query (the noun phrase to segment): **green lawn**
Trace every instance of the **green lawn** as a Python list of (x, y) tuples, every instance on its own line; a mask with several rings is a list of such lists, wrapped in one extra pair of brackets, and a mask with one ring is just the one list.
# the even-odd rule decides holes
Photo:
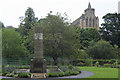
[(87, 78), (118, 78), (118, 69), (116, 68), (106, 68), (92, 67), (78, 67), (82, 70), (89, 71), (94, 73), (94, 75)]

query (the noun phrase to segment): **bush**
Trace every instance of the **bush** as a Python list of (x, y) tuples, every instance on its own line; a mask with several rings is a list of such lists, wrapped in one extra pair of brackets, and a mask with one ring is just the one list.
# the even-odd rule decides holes
[(6, 74), (7, 77), (13, 77), (13, 75), (11, 74)]
[[(86, 51), (90, 57), (92, 57), (94, 59), (105, 59), (116, 58), (116, 55), (114, 53), (114, 49), (112, 45), (111, 46), (110, 42), (102, 40), (99, 41), (94, 43), (89, 45), (89, 46), (86, 50)], [(108, 53), (109, 53), (109, 54), (108, 55)]]
[(75, 72), (81, 73), (81, 70), (78, 68), (76, 66), (73, 70), (73, 71), (77, 71)]
[(74, 71), (70, 70), (70, 75), (76, 75), (80, 73), (78, 71)]
[(118, 62), (117, 61), (113, 63), (112, 66), (114, 68), (118, 68)]
[(14, 78), (18, 77), (18, 74), (14, 74), (13, 76)]
[(17, 69), (29, 69), (30, 67), (29, 66), (21, 65), (22, 66), (18, 66)]
[(65, 74), (65, 76), (69, 76), (70, 74), (69, 70), (64, 72)]
[(90, 66), (94, 64), (91, 63), (91, 59), (85, 59), (86, 66)]
[(70, 66), (69, 64), (68, 69), (72, 70), (74, 68), (71, 64)]
[(76, 66), (86, 66), (86, 64), (82, 62), (80, 62), (76, 64), (78, 65)]
[(112, 64), (116, 62), (116, 61), (117, 60), (113, 59), (109, 62)]
[(4, 75), (9, 74), (9, 72), (2, 72), (2, 76), (6, 76)]
[(31, 73), (18, 73), (18, 77), (23, 78), (29, 78), (31, 75)]
[(47, 76), (50, 77), (59, 77), (64, 76), (64, 72), (51, 72), (53, 73), (48, 73)]
[(97, 61), (95, 64), (95, 66), (99, 67), (97, 66), (99, 66), (99, 62)]
[(111, 64), (104, 64), (104, 67), (111, 67)]
[(47, 77), (59, 77), (64, 76), (75, 75), (81, 73), (80, 69), (72, 66), (70, 65), (69, 67), (65, 66), (61, 66), (60, 69), (64, 72), (57, 72), (47, 73)]
[(68, 67), (66, 66), (60, 66), (59, 68), (64, 72), (68, 70)]

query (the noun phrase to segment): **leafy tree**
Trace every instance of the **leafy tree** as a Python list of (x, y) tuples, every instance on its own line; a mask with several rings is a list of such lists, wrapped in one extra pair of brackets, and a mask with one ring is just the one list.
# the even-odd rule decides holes
[(74, 58), (74, 60), (81, 59), (87, 59), (88, 57), (88, 55), (85, 50), (77, 48), (79, 50), (75, 50), (76, 52), (76, 54), (72, 55), (72, 58)]
[(28, 55), (28, 51), (27, 50), (23, 44), (21, 44), (21, 38), (19, 33), (12, 29), (8, 29), (4, 28), (2, 32), (2, 37), (3, 35), (2, 40), (2, 53), (4, 54), (2, 54), (4, 58), (13, 58), (24, 57)]
[(103, 39), (104, 39), (111, 42), (112, 45), (116, 45), (115, 44), (119, 46), (120, 48), (120, 14), (114, 13), (110, 13), (106, 14), (104, 17), (103, 15), (104, 23), (103, 22), (102, 27), (100, 31)]
[(19, 29), (20, 28), (19, 30), (22, 36), (28, 36), (29, 34), (28, 35), (29, 31), (33, 28), (31, 27), (34, 27), (37, 21), (37, 17), (36, 19), (35, 16), (34, 12), (32, 8), (28, 7), (28, 8), (25, 13), (25, 17), (20, 17), (20, 21), (21, 21), (20, 25)]
[(24, 17), (20, 17), (21, 22), (20, 25), (20, 27), (16, 30), (19, 31), (21, 33), (22, 37), (22, 42), (32, 55), (34, 52), (34, 41), (33, 43), (34, 39), (34, 28), (37, 24), (38, 20), (39, 19), (35, 18), (35, 15), (33, 9), (29, 7), (26, 11), (25, 14), (25, 19)]
[(73, 35), (74, 35), (74, 31), (72, 30), (75, 30), (71, 28), (65, 20), (64, 17), (63, 17), (59, 14), (55, 15), (49, 14), (48, 15), (46, 18), (41, 20), (40, 22), (42, 27), (43, 27), (44, 36), (43, 40), (44, 38), (44, 52), (46, 56), (49, 56), (53, 58), (54, 59), (54, 63), (56, 66), (57, 62), (57, 59), (61, 57), (68, 57), (74, 53), (75, 43), (74, 45), (75, 41), (74, 43), (75, 40), (73, 39), (75, 39)]
[(88, 48), (87, 47), (86, 51), (90, 57), (92, 57), (94, 59), (107, 59), (116, 58), (116, 54), (114, 54), (114, 49), (110, 43), (106, 41), (101, 40), (97, 42), (92, 42)]
[(4, 28), (5, 27), (3, 23), (0, 21), (0, 28)]
[(90, 28), (82, 29), (78, 27), (76, 27), (76, 31), (77, 35), (76, 33), (76, 39), (79, 39), (80, 42), (79, 42), (81, 45), (81, 49), (85, 49), (83, 48), (88, 47), (90, 42), (93, 41), (97, 42), (97, 41), (101, 39), (101, 37), (97, 29), (93, 28)]

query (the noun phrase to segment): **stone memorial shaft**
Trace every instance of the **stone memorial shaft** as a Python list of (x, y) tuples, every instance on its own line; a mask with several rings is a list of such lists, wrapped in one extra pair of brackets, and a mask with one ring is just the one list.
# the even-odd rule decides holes
[(37, 58), (43, 58), (43, 43), (42, 38), (43, 40), (42, 28), (40, 27), (36, 27), (35, 30), (34, 39), (35, 37), (34, 44), (34, 57)]
[(31, 61), (30, 72), (35, 73), (45, 73), (46, 71), (46, 67), (45, 60), (43, 56), (43, 40), (42, 42), (43, 38), (42, 28), (40, 27), (35, 27), (34, 40), (34, 56), (32, 60), (31, 58)]

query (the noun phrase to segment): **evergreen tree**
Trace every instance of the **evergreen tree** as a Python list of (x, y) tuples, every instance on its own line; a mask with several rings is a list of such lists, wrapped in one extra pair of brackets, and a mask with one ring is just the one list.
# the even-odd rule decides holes
[(33, 9), (29, 7), (26, 11), (25, 13), (25, 17), (23, 18), (24, 17), (20, 17), (21, 22), (19, 27), (20, 28), (16, 30), (19, 31), (21, 33), (22, 37), (22, 41), (25, 46), (29, 51), (32, 55), (34, 52), (34, 41), (33, 43), (34, 39), (34, 29), (38, 21), (37, 17), (36, 19), (35, 16)]
[(104, 22), (102, 25), (102, 27), (100, 31), (103, 39), (104, 39), (111, 42), (112, 45), (116, 45), (115, 44), (119, 46), (120, 48), (120, 14), (114, 13), (108, 13), (110, 14), (105, 14), (107, 15), (103, 16)]

